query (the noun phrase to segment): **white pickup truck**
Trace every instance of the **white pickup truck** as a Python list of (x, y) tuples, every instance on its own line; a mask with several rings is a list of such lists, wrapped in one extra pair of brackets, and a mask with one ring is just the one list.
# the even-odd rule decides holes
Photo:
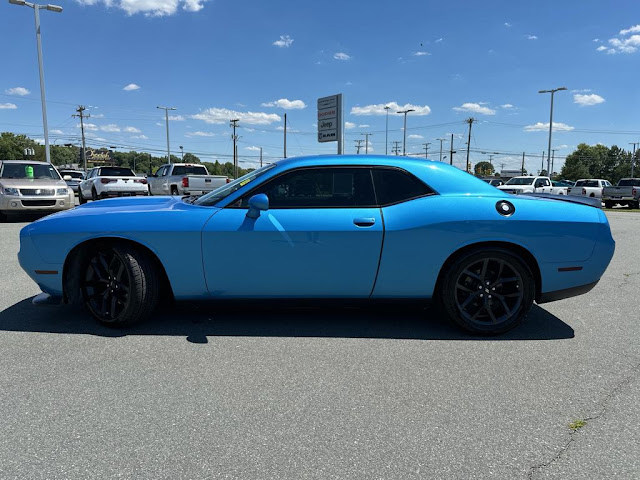
[(574, 186), (568, 189), (568, 195), (580, 196), (596, 198), (601, 198), (602, 194), (603, 188), (612, 186), (610, 182), (602, 179), (578, 179)]
[(208, 171), (204, 165), (196, 164), (175, 163), (162, 165), (154, 174), (147, 176), (149, 193), (153, 195), (202, 195), (211, 191), (229, 182), (228, 177), (220, 175), (209, 175)]
[(496, 187), (499, 189), (507, 193), (516, 194), (541, 193), (555, 193), (553, 190), (554, 188), (549, 177), (537, 176), (521, 176), (517, 177), (514, 177), (510, 179), (503, 185)]

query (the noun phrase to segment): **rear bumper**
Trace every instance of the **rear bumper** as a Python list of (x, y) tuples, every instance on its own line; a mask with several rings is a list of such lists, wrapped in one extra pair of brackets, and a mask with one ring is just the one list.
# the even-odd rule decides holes
[(560, 290), (553, 291), (541, 294), (535, 302), (539, 304), (551, 302), (568, 298), (580, 295), (587, 293), (591, 290), (597, 285), (598, 281), (596, 281), (591, 283), (587, 284), (564, 289)]
[(122, 197), (137, 196), (146, 196), (150, 193), (146, 190), (144, 191), (109, 191), (101, 193), (99, 196), (101, 199), (110, 198)]

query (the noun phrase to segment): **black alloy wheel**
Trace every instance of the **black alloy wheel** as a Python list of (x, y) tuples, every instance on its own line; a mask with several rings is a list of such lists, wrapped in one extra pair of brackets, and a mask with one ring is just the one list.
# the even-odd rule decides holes
[(92, 201), (97, 201), (99, 198), (96, 190), (94, 186), (92, 189)]
[(450, 319), (464, 329), (475, 334), (496, 334), (506, 332), (521, 323), (532, 305), (535, 294), (535, 284), (533, 276), (527, 265), (517, 256), (506, 250), (498, 249), (481, 249), (461, 257), (451, 265), (444, 280), (441, 292), (441, 302)]
[(158, 288), (156, 272), (153, 264), (144, 253), (126, 245), (103, 245), (87, 256), (86, 260), (80, 270), (80, 287), (85, 306), (96, 319), (109, 326), (120, 326), (137, 322), (147, 318), (154, 310), (158, 300)]
[(79, 187), (78, 192), (78, 196), (80, 206), (81, 205), (87, 203), (87, 201), (84, 197), (82, 193), (82, 191)]
[(171, 186), (170, 194), (176, 196), (174, 195), (179, 195), (179, 192), (177, 186), (173, 185), (175, 186)]

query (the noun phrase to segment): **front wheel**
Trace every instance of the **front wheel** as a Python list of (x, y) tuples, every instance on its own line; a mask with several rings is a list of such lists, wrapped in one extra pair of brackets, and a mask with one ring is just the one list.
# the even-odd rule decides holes
[(170, 194), (173, 196), (175, 196), (179, 195), (178, 187), (174, 185), (175, 186), (171, 186)]
[(78, 190), (78, 194), (79, 204), (81, 205), (87, 203), (87, 201), (84, 197), (81, 189)]
[(108, 326), (123, 326), (144, 320), (152, 314), (158, 302), (158, 284), (154, 264), (146, 253), (126, 245), (111, 245), (105, 244), (93, 250), (80, 269), (80, 289), (85, 306), (96, 319)]
[(449, 319), (468, 332), (475, 334), (499, 334), (512, 329), (521, 323), (532, 306), (535, 295), (535, 282), (532, 272), (520, 257), (506, 250), (490, 248), (482, 248), (463, 255), (453, 262), (444, 274), (438, 295), (442, 307)]

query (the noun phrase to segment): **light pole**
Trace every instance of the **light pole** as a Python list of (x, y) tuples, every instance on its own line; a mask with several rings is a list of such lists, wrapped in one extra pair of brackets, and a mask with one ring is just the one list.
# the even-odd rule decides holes
[(369, 139), (368, 141), (369, 136), (374, 135), (371, 133), (361, 133), (361, 135), (365, 136), (365, 154), (368, 154), (368, 147)]
[(549, 130), (548, 147), (547, 151), (549, 155), (548, 154), (547, 161), (547, 173), (549, 173), (550, 165), (550, 158), (552, 135), (553, 108), (554, 93), (558, 91), (568, 90), (565, 86), (553, 89), (547, 90), (541, 90), (537, 93), (551, 93)]
[(45, 154), (47, 163), (51, 163), (50, 152), (46, 106), (44, 79), (40, 25), (39, 9), (43, 9), (58, 13), (62, 12), (63, 8), (59, 6), (50, 4), (42, 5), (32, 3), (21, 0), (9, 0), (9, 3), (14, 5), (27, 6), (34, 9), (37, 46), (39, 70), (41, 97), (45, 146)]
[(443, 138), (441, 138), (436, 139), (440, 141), (440, 160), (438, 161), (442, 162), (443, 158), (443, 141), (447, 140)]
[(181, 151), (181, 161), (183, 161), (184, 157), (184, 152), (183, 147), (181, 144), (179, 147)]
[(396, 112), (399, 114), (404, 114), (404, 119), (403, 138), (403, 156), (406, 156), (406, 124), (407, 114), (410, 112), (416, 111), (413, 109), (407, 109), (405, 110)]
[(168, 111), (171, 110), (176, 110), (176, 108), (175, 107), (171, 107), (157, 106), (158, 109), (165, 109), (166, 126), (167, 148), (167, 157), (168, 163), (172, 163), (171, 160), (170, 154), (169, 133), (169, 126)]
[(390, 108), (387, 104), (384, 108), (386, 111), (386, 119), (385, 138), (385, 155), (388, 155), (388, 116)]

